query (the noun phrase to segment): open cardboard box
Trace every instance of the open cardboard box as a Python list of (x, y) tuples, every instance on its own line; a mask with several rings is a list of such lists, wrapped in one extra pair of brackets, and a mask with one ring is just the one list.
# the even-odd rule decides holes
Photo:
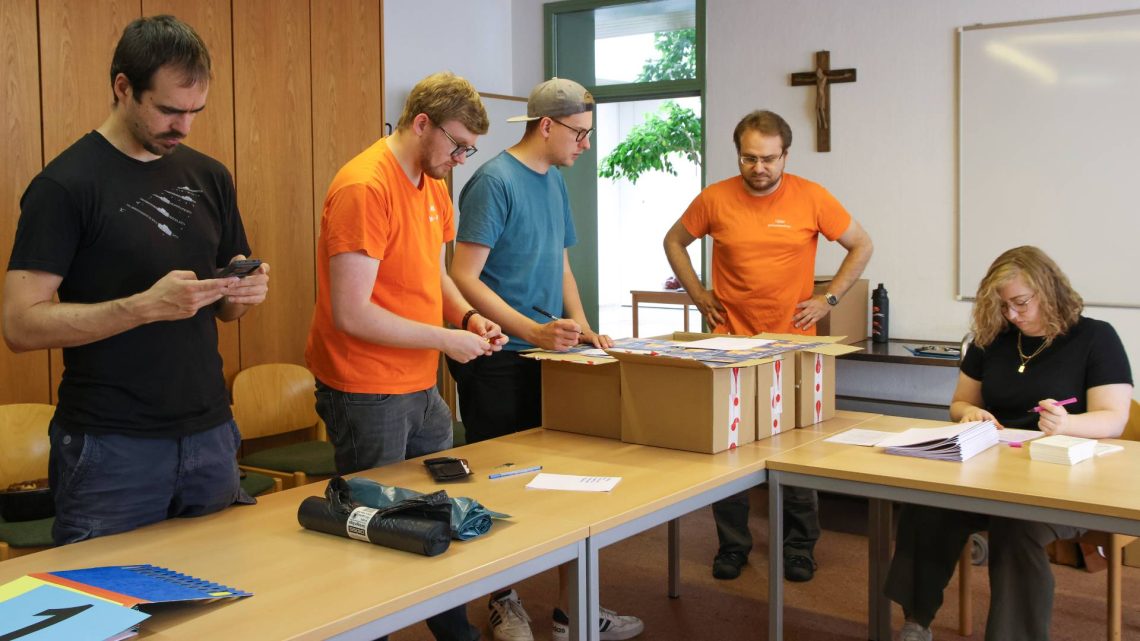
[[(621, 438), (625, 442), (707, 453), (715, 453), (752, 442), (756, 437), (758, 365), (772, 362), (771, 357), (722, 366), (659, 355), (633, 354), (610, 351), (621, 363)], [(726, 335), (678, 332), (670, 335), (657, 337), (666, 340), (687, 341)]]
[[(866, 340), (869, 336), (868, 330), (870, 301), (868, 279), (858, 279), (823, 319), (817, 323), (816, 330), (819, 335), (841, 337), (841, 342), (848, 344), (855, 344)], [(815, 276), (813, 295), (822, 295), (829, 291), (832, 276)]]
[(542, 424), (544, 428), (615, 439), (621, 438), (621, 387), (619, 362), (611, 358), (584, 356), (580, 354), (531, 350), (520, 352), (521, 356), (541, 361), (542, 413)]
[(861, 348), (841, 343), (843, 336), (810, 336), (787, 334), (761, 333), (753, 337), (805, 343), (826, 343), (817, 347), (785, 354), (794, 363), (795, 397), (795, 427), (806, 427), (832, 418), (835, 413), (835, 356), (861, 351)]

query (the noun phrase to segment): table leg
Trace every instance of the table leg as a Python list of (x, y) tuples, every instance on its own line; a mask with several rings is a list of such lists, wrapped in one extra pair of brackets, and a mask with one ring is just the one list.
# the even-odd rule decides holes
[(668, 596), (671, 598), (679, 598), (679, 585), (680, 563), (679, 553), (680, 543), (680, 524), (679, 519), (673, 519), (668, 522), (668, 582)]
[(892, 502), (880, 499), (869, 499), (868, 510), (868, 637), (869, 641), (888, 641), (891, 636), (891, 619), (890, 602), (882, 593), (890, 557), (890, 539)]
[(780, 473), (769, 469), (768, 476), (769, 500), (769, 620), (768, 641), (782, 641), (783, 637), (783, 511), (783, 498), (780, 486)]
[[(599, 550), (594, 540), (588, 536), (586, 543), (586, 564), (587, 584), (585, 596), (586, 606), (577, 618), (577, 624), (571, 629), (586, 630), (586, 633), (577, 635), (577, 641), (600, 641), (600, 630), (598, 624), (600, 617), (600, 603)], [(572, 636), (571, 641), (576, 641)]]
[(569, 571), (568, 585), (569, 611), (566, 613), (571, 623), (569, 641), (586, 641), (587, 637), (584, 631), (588, 629), (586, 625), (589, 596), (587, 591), (590, 583), (588, 564), (588, 545), (584, 540), (580, 545), (578, 557), (565, 565)]
[(686, 304), (683, 307), (684, 318), (683, 323), (683, 327), (685, 332), (689, 332), (690, 324), (688, 308), (690, 306)]
[(637, 338), (639, 335), (639, 299), (635, 294), (632, 299), (632, 337)]

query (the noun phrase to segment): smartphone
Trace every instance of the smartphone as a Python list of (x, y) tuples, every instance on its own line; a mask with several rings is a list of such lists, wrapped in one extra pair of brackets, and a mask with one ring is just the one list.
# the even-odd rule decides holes
[(247, 259), (243, 260), (237, 260), (232, 262), (225, 267), (218, 269), (215, 274), (215, 278), (222, 278), (234, 276), (239, 278), (243, 278), (258, 269), (263, 262), (258, 259)]

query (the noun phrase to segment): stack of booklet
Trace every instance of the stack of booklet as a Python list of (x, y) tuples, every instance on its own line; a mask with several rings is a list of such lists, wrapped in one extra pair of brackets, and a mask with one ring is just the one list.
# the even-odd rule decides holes
[(1072, 465), (1093, 457), (1096, 452), (1097, 440), (1061, 435), (1052, 435), (1034, 440), (1030, 444), (1030, 456), (1031, 460)]
[(965, 461), (999, 443), (997, 428), (992, 421), (979, 421), (936, 428), (912, 428), (884, 439), (877, 444), (885, 448), (887, 453), (924, 458), (955, 461)]

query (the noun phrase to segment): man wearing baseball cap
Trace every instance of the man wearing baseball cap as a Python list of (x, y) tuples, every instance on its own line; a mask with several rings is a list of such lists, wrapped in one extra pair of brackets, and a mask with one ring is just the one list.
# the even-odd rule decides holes
[[(577, 242), (566, 186), (558, 168), (572, 166), (579, 155), (589, 149), (595, 99), (583, 86), (569, 79), (554, 78), (536, 86), (529, 96), (526, 115), (510, 118), (507, 122), (527, 122), (523, 139), (479, 168), (459, 195), (460, 218), (450, 275), (464, 297), (486, 318), (499, 325), (510, 339), (499, 353), (462, 364), (448, 358), (448, 366), (456, 382), (468, 442), (476, 442), (535, 427), (541, 424), (541, 387), (539, 362), (519, 356), (519, 351), (535, 347), (562, 352), (581, 342), (598, 347), (612, 347), (613, 340), (590, 329), (566, 251)], [(533, 641), (528, 618), (514, 589), (506, 589), (492, 596), (489, 605), (492, 631), (495, 641)], [(602, 608), (599, 637), (604, 640), (626, 640), (643, 632), (643, 621)], [(553, 641), (565, 641), (569, 636), (567, 572), (560, 567), (559, 606), (553, 614)]]

